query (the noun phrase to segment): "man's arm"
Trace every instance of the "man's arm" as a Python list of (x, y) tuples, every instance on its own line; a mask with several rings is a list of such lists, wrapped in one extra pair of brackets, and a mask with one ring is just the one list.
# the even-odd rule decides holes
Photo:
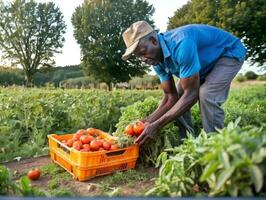
[(144, 130), (143, 133), (134, 141), (140, 145), (142, 145), (148, 140), (154, 139), (157, 134), (162, 127), (173, 120), (177, 117), (181, 115), (189, 109), (195, 104), (198, 99), (199, 90), (200, 84), (199, 78), (199, 74), (197, 72), (197, 74), (190, 77), (181, 79), (179, 83), (184, 92), (183, 93), (179, 100), (175, 103), (175, 105), (156, 121), (147, 125)]
[(161, 88), (163, 89), (164, 93), (164, 97), (161, 103), (156, 110), (145, 119), (144, 122), (152, 123), (159, 119), (162, 116), (167, 112), (175, 105), (178, 100), (178, 95), (174, 81), (172, 77), (169, 80), (165, 81), (161, 84)]
[(162, 127), (173, 120), (177, 117), (180, 116), (188, 110), (197, 102), (199, 93), (200, 83), (199, 75), (197, 72), (197, 74), (187, 78), (180, 79), (180, 85), (183, 90), (184, 91), (182, 96), (181, 97), (172, 108), (161, 117), (153, 123), (155, 124), (160, 128)]

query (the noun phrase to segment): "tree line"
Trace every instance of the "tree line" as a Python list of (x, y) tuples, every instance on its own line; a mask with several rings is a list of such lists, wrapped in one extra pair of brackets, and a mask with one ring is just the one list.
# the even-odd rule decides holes
[[(142, 76), (150, 71), (148, 66), (142, 64), (139, 59), (135, 58), (128, 61), (123, 61), (121, 57), (126, 48), (122, 38), (122, 34), (126, 28), (136, 21), (141, 20), (146, 20), (155, 28), (152, 16), (155, 10), (154, 7), (145, 0), (84, 0), (83, 4), (77, 7), (72, 15), (72, 24), (74, 28), (74, 36), (81, 49), (81, 59), (80, 68), (85, 76), (100, 83), (104, 82), (111, 91), (113, 85), (123, 82), (129, 82), (133, 77)], [(2, 54), (2, 58), (12, 61), (12, 65), (16, 65), (22, 68), (25, 80), (19, 79), (16, 81), (23, 81), (25, 85), (30, 86), (34, 84), (41, 85), (49, 79), (49, 75), (40, 75), (43, 73), (50, 70), (52, 74), (54, 65), (54, 55), (60, 52), (65, 40), (64, 35), (66, 31), (66, 25), (64, 21), (62, 12), (53, 2), (43, 3), (38, 3), (33, 0), (15, 0), (11, 2), (0, 0), (0, 47)], [(168, 29), (172, 29), (186, 24), (195, 23), (203, 23), (218, 26), (232, 33), (241, 38), (248, 50), (248, 54), (247, 59), (251, 60), (253, 64), (264, 65), (266, 57), (266, 23), (266, 1), (264, 0), (191, 0), (182, 7), (176, 10), (174, 16), (169, 19), (168, 25)], [(53, 81), (58, 85), (63, 75), (57, 74)]]

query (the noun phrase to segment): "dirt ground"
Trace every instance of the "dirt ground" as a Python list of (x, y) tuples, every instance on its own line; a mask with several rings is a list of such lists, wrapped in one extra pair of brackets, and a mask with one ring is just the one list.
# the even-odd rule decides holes
[[(60, 187), (69, 190), (75, 194), (75, 196), (99, 196), (103, 195), (97, 186), (103, 181), (107, 179), (107, 182), (114, 175), (112, 174), (100, 177), (96, 177), (88, 181), (84, 182), (80, 182), (73, 179), (60, 181)], [(12, 174), (14, 180), (18, 180), (22, 176), (28, 171), (33, 168), (40, 168), (47, 165), (54, 163), (49, 156), (41, 156), (43, 157), (23, 159), (20, 161), (14, 161), (3, 164), (9, 168)], [(154, 177), (158, 176), (158, 169), (151, 168), (144, 169), (145, 173), (149, 174), (149, 178), (146, 180), (135, 182), (134, 186), (126, 184), (116, 184), (120, 189), (120, 195), (125, 196), (131, 196), (142, 195), (142, 192), (147, 190), (151, 188), (154, 184)], [(48, 183), (53, 178), (47, 175), (42, 175), (39, 179), (31, 182), (31, 185), (40, 189), (43, 191), (48, 191)]]

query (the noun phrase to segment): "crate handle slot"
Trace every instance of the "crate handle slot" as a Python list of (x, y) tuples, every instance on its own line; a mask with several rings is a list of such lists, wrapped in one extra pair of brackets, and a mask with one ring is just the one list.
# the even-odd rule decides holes
[(57, 147), (61, 149), (65, 152), (69, 154), (70, 154), (70, 150), (64, 146), (59, 143), (57, 143)]
[(123, 154), (125, 151), (126, 150), (121, 150), (117, 151), (111, 152), (106, 153), (106, 156), (114, 156)]

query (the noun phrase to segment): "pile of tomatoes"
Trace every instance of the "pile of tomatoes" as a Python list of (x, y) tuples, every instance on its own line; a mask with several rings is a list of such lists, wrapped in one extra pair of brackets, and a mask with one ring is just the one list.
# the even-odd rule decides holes
[(144, 123), (140, 121), (138, 121), (132, 124), (127, 125), (124, 131), (127, 135), (131, 136), (135, 136), (137, 137), (142, 134), (143, 131), (145, 127)]
[(119, 149), (119, 148), (118, 144), (115, 144), (114, 140), (106, 139), (100, 137), (99, 130), (98, 130), (94, 128), (88, 128), (87, 130), (83, 129), (76, 132), (71, 139), (65, 140), (60, 141), (65, 144), (69, 147), (71, 147), (79, 151), (83, 152), (87, 152), (104, 150), (110, 151), (108, 150), (114, 150)]

